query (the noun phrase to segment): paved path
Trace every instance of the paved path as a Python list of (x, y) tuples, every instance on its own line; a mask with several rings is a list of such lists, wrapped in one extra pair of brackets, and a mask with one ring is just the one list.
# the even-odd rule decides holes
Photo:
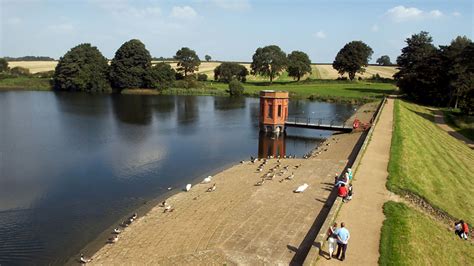
[[(351, 233), (351, 238), (349, 242), (344, 263), (347, 265), (377, 265), (379, 257), (379, 243), (382, 224), (385, 218), (382, 207), (385, 202), (390, 199), (390, 194), (385, 185), (388, 175), (387, 169), (389, 160), (392, 133), (393, 111), (393, 98), (388, 100), (375, 127), (373, 134), (353, 180), (354, 196), (352, 201), (343, 205), (336, 219), (336, 223), (344, 222)], [(327, 245), (325, 245), (322, 250), (320, 257), (317, 264), (324, 265), (335, 265), (342, 263), (335, 259), (328, 260), (327, 251)]]
[(442, 111), (434, 109), (431, 110), (434, 114), (434, 121), (439, 127), (445, 131), (450, 135), (455, 138), (463, 142), (467, 145), (472, 149), (474, 149), (474, 141), (471, 140), (467, 138), (453, 129), (446, 123), (444, 119), (444, 115)]

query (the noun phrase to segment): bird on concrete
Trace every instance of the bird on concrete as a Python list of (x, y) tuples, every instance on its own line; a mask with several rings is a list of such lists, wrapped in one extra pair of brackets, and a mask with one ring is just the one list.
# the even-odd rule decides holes
[(191, 184), (187, 184), (185, 188), (186, 193), (187, 192), (191, 189), (192, 185)]
[(209, 176), (205, 178), (203, 178), (205, 179), (201, 182), (205, 184), (207, 183), (210, 183), (212, 179), (212, 176)]
[(114, 228), (113, 230), (113, 234), (120, 234), (121, 232), (122, 231), (118, 228)]
[(110, 244), (118, 242), (119, 236), (117, 235), (114, 236), (108, 239), (108, 243), (112, 243)]
[(79, 258), (80, 263), (84, 264), (89, 262), (92, 261), (92, 258), (87, 258), (84, 256), (85, 255), (81, 253), (80, 256), (80, 260)]
[(213, 184), (213, 186), (207, 189), (207, 192), (212, 192), (216, 190), (216, 184)]
[(255, 185), (256, 186), (262, 186), (264, 184), (265, 180), (266, 179), (262, 179), (262, 180), (257, 182)]
[(294, 176), (294, 175), (293, 171), (292, 174), (289, 176), (285, 178), (288, 180), (293, 180)]

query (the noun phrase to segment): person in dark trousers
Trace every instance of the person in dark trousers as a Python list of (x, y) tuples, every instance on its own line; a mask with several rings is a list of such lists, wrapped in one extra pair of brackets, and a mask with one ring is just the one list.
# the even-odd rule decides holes
[[(344, 261), (345, 259), (345, 255), (347, 247), (348, 242), (350, 238), (350, 234), (348, 230), (345, 228), (345, 224), (343, 221), (340, 228), (336, 230), (337, 240), (338, 249), (337, 250), (336, 258), (341, 259), (339, 260)], [(342, 250), (342, 254), (341, 256), (341, 252)]]

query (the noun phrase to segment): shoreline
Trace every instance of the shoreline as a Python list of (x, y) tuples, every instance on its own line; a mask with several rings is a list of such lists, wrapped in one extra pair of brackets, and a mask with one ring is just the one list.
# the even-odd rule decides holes
[[(348, 142), (354, 142), (354, 139), (358, 139), (361, 133), (347, 133), (345, 134), (334, 134), (330, 136), (322, 143), (311, 150), (312, 157), (309, 159), (285, 159), (284, 162), (299, 162), (302, 164), (309, 165), (309, 162), (316, 160), (321, 161), (327, 160), (332, 161), (339, 159), (339, 164), (341, 158), (336, 154), (331, 155), (331, 152), (327, 153), (323, 148), (331, 146), (331, 149), (338, 146), (338, 140), (353, 139)], [(191, 193), (192, 192), (184, 192), (178, 188), (175, 189), (147, 202), (145, 206), (141, 206), (136, 210), (139, 215), (139, 219), (132, 225), (124, 230), (123, 234), (126, 232), (134, 231), (136, 224), (140, 221), (151, 217), (156, 210), (160, 208), (158, 204), (165, 199), (172, 201), (177, 198), (182, 198)], [(109, 236), (111, 231), (118, 224), (116, 223), (97, 236), (98, 237), (88, 244), (82, 250), (82, 252), (89, 256), (94, 253), (93, 259), (105, 249), (113, 248), (113, 246), (105, 244), (104, 240)], [(230, 163), (215, 170), (213, 175), (213, 177), (217, 176), (213, 182), (220, 183), (225, 180), (225, 174), (240, 167), (246, 167), (241, 164)], [(364, 121), (361, 116), (371, 117), (373, 111), (368, 111), (378, 104), (374, 104), (367, 104), (360, 107), (347, 121), (351, 121), (356, 117)], [(198, 183), (203, 177), (195, 177), (191, 183), (194, 184), (191, 191), (197, 187), (203, 187)], [(67, 262), (67, 264), (77, 264), (77, 254), (76, 257), (70, 258)], [(342, 149), (347, 149), (346, 145), (340, 145)], [(324, 166), (324, 163), (318, 162)], [(247, 165), (248, 161), (244, 164)]]

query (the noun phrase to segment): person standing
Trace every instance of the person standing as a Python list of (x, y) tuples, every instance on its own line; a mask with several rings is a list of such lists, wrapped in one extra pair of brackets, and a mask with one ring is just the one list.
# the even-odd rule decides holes
[[(337, 243), (338, 247), (336, 257), (342, 261), (346, 260), (345, 259), (345, 255), (347, 247), (348, 242), (350, 238), (350, 234), (348, 230), (345, 228), (345, 224), (343, 221), (341, 224), (341, 228), (337, 229), (336, 231), (337, 239)], [(342, 256), (340, 256), (341, 254), (341, 250), (342, 252)]]
[(334, 223), (333, 226), (330, 227), (327, 232), (328, 238), (327, 236), (328, 245), (329, 259), (331, 259), (333, 255), (335, 247), (336, 247), (336, 237), (337, 239), (336, 233), (337, 227), (337, 223)]

